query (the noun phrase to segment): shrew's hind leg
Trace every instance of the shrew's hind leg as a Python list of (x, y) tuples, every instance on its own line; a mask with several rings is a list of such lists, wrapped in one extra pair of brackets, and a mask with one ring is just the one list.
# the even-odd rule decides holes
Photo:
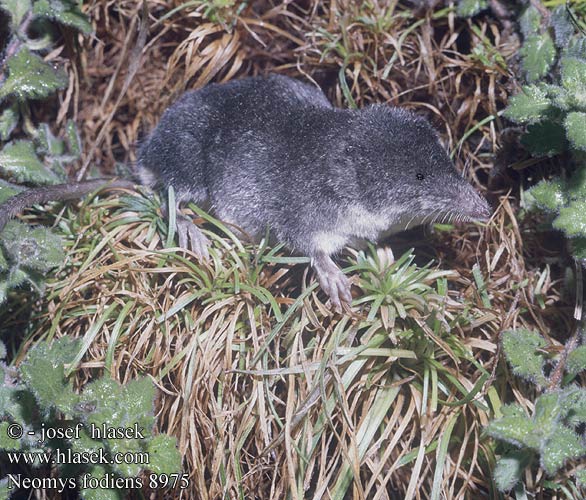
[(352, 301), (352, 297), (350, 289), (350, 283), (348, 279), (343, 273), (341, 269), (334, 263), (330, 256), (323, 252), (317, 252), (312, 258), (312, 265), (316, 273), (318, 281), (323, 291), (329, 296), (333, 306), (337, 311), (341, 312), (343, 304), (349, 305)]

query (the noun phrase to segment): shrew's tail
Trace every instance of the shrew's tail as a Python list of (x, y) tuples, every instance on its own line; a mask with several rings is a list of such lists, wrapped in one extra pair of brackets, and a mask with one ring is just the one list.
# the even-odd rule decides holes
[(76, 199), (98, 190), (114, 188), (117, 189), (134, 189), (135, 184), (131, 181), (115, 179), (96, 179), (77, 183), (75, 182), (34, 188), (28, 189), (10, 198), (0, 205), (0, 232), (9, 220), (21, 212), (26, 208), (36, 204), (46, 203), (52, 201), (64, 201)]

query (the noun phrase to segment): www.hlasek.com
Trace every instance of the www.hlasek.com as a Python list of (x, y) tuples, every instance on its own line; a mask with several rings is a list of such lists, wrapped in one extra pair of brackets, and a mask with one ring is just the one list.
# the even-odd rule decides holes
[[(111, 489), (138, 489), (146, 486), (153, 488), (177, 487), (183, 489), (189, 486), (188, 474), (149, 474), (145, 479), (141, 477), (122, 477), (113, 473), (97, 476), (86, 473), (77, 478), (29, 477), (22, 474), (7, 474), (8, 489), (56, 489), (60, 493), (67, 489), (94, 489), (98, 488)], [(111, 465), (134, 464), (141, 465), (144, 470), (149, 468), (149, 452), (121, 452), (109, 453), (103, 448), (92, 450), (77, 451), (69, 448), (57, 448), (50, 451), (6, 451), (7, 460), (10, 465), (29, 465), (35, 467), (46, 465)], [(111, 428), (91, 425), (85, 428), (91, 439), (144, 439), (143, 429), (136, 425), (126, 428)], [(44, 424), (38, 431), (32, 430), (26, 433), (32, 437), (40, 434), (39, 444), (56, 439), (64, 439), (70, 442), (79, 438), (84, 425), (79, 423), (73, 426), (45, 428)], [(20, 439), (25, 433), (23, 428), (17, 423), (7, 426), (7, 436), (12, 439)]]

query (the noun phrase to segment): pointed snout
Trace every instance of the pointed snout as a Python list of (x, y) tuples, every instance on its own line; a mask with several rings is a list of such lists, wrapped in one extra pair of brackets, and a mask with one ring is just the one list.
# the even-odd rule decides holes
[(492, 215), (492, 209), (484, 197), (475, 191), (471, 185), (467, 185), (465, 189), (460, 192), (459, 199), (459, 210), (470, 219), (482, 222), (486, 222)]

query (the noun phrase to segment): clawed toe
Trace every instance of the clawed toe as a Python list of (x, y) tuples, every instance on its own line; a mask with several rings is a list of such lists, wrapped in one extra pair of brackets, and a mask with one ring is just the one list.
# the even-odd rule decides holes
[(329, 297), (334, 308), (338, 312), (342, 312), (343, 305), (349, 305), (352, 300), (350, 281), (328, 256), (323, 256), (314, 261), (314, 265), (319, 283), (322, 289)]
[(209, 260), (209, 240), (191, 220), (182, 216), (177, 218), (177, 230), (180, 248), (189, 249), (195, 253), (201, 260)]

